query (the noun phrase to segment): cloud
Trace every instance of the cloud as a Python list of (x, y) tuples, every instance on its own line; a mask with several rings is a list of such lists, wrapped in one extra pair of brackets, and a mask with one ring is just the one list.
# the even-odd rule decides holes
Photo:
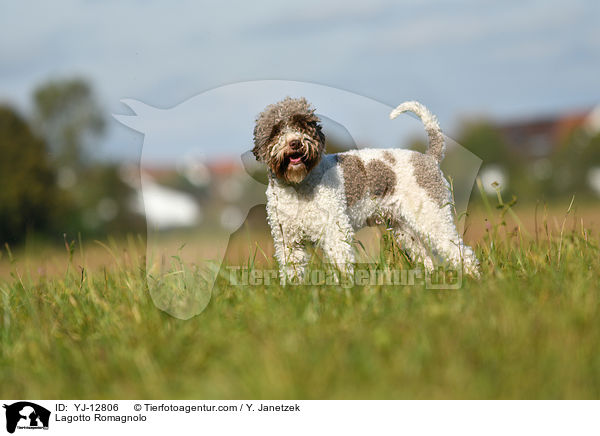
[[(119, 111), (121, 97), (138, 98), (158, 107), (170, 107), (210, 88), (238, 81), (258, 79), (284, 79), (310, 81), (344, 88), (393, 104), (406, 97), (426, 100), (447, 124), (457, 113), (481, 108), (492, 114), (508, 111), (511, 104), (532, 111), (558, 109), (580, 103), (587, 88), (588, 99), (599, 98), (589, 93), (597, 86), (592, 73), (600, 73), (600, 60), (596, 53), (600, 44), (600, 29), (595, 22), (600, 13), (600, 4), (593, 0), (496, 2), (464, 1), (386, 1), (362, 2), (330, 1), (278, 2), (274, 0), (258, 2), (236, 2), (213, 8), (188, 0), (169, 6), (161, 2), (117, 1), (104, 2), (67, 0), (59, 7), (25, 1), (9, 3), (0, 18), (0, 100), (9, 99), (27, 110), (31, 91), (40, 82), (51, 77), (83, 75), (92, 79), (109, 111)], [(553, 85), (557, 77), (564, 83), (559, 90)]]

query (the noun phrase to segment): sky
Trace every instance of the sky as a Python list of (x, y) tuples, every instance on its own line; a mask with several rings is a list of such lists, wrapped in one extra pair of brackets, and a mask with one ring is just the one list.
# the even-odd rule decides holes
[[(82, 77), (89, 78), (107, 114), (132, 114), (120, 100), (128, 97), (158, 108), (172, 108), (208, 90), (245, 81), (280, 80), (308, 82), (344, 90), (392, 106), (411, 99), (420, 100), (437, 115), (445, 131), (452, 135), (465, 117), (488, 117), (500, 120), (528, 118), (588, 108), (600, 103), (600, 4), (597, 0), (445, 1), (319, 1), (283, 2), (275, 0), (244, 2), (68, 0), (55, 2), (31, 2), (27, 0), (0, 5), (0, 102), (12, 104), (27, 116), (31, 113), (31, 95), (36, 86), (50, 79)], [(140, 155), (143, 137), (110, 117), (109, 130), (97, 153), (111, 159), (136, 160)], [(216, 110), (228, 112), (225, 105)]]

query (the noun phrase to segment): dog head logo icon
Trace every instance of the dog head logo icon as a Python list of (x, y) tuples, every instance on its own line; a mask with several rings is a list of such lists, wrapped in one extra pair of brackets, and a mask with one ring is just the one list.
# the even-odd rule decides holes
[(4, 405), (6, 417), (6, 430), (10, 433), (14, 433), (16, 429), (48, 429), (51, 412), (45, 408), (32, 402), (21, 401), (8, 405)]

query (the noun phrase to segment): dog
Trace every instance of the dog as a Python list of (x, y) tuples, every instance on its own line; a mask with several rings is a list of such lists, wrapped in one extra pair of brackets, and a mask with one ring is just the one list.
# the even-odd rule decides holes
[(434, 258), (439, 257), (456, 269), (460, 269), (475, 277), (479, 277), (479, 265), (472, 249), (465, 245), (454, 224), (450, 188), (439, 167), (445, 152), (445, 141), (437, 120), (422, 104), (412, 101), (404, 102), (390, 113), (391, 120), (404, 112), (411, 111), (423, 121), (429, 142), (426, 154), (404, 149), (363, 149), (334, 154), (325, 154), (325, 139), (320, 119), (315, 113), (315, 108), (304, 98), (287, 98), (268, 106), (256, 117), (253, 154), (258, 161), (266, 164), (268, 171), (267, 205), (266, 209), (282, 280), (303, 280), (309, 259), (306, 243), (316, 244), (336, 268), (345, 273), (353, 274), (355, 258), (352, 244), (355, 231), (373, 223), (387, 223), (399, 244), (415, 262), (421, 262), (428, 271), (435, 269)]

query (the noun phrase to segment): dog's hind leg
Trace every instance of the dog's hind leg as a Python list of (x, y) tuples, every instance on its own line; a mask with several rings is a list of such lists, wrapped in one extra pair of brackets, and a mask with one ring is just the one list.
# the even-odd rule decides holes
[(450, 209), (445, 210), (440, 210), (441, 213), (421, 220), (413, 224), (415, 232), (417, 232), (423, 242), (432, 248), (434, 253), (439, 255), (453, 267), (458, 269), (462, 268), (468, 274), (475, 277), (479, 277), (479, 263), (471, 247), (466, 245), (458, 233), (455, 226)]
[(434, 267), (433, 261), (430, 255), (430, 251), (426, 245), (421, 241), (420, 237), (409, 229), (407, 225), (403, 225), (400, 227), (394, 228), (392, 232), (396, 240), (402, 249), (406, 250), (408, 254), (413, 262), (423, 262), (425, 269), (429, 271), (433, 271)]

